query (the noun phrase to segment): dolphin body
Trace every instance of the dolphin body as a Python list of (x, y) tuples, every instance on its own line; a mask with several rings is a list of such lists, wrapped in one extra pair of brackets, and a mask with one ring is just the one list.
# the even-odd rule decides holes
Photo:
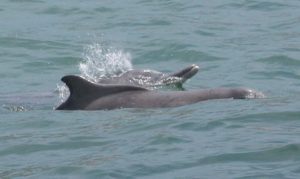
[(97, 83), (102, 84), (110, 84), (129, 85), (138, 86), (147, 88), (150, 87), (168, 85), (174, 85), (180, 87), (181, 87), (184, 82), (192, 77), (198, 72), (199, 68), (198, 66), (193, 64), (177, 72), (170, 74), (166, 74), (164, 73), (151, 70), (130, 70), (118, 76), (112, 77), (105, 77), (98, 80)]
[(121, 108), (152, 108), (173, 107), (196, 103), (201, 101), (215, 99), (233, 98), (234, 99), (245, 99), (254, 92), (252, 90), (244, 88), (220, 88), (204, 90), (188, 91), (157, 91), (149, 90), (145, 88), (137, 86), (116, 84), (110, 85), (106, 85), (96, 84), (88, 81), (79, 76), (69, 75), (70, 76), (65, 76), (61, 79), (68, 87), (70, 91), (70, 95), (66, 101), (56, 108), (58, 110), (107, 110)]

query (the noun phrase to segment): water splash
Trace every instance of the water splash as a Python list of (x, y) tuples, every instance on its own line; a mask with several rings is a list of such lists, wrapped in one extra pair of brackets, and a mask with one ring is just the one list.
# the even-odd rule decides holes
[[(93, 43), (95, 44), (88, 45), (84, 48), (83, 61), (79, 63), (79, 68), (80, 74), (78, 75), (90, 81), (94, 82), (98, 82), (102, 78), (107, 78), (117, 76), (127, 71), (132, 69), (131, 56), (130, 54), (121, 50), (110, 47), (107, 47), (98, 43)], [(69, 91), (65, 84), (58, 84), (56, 90), (59, 94), (59, 101), (62, 102), (66, 100), (69, 95)]]
[(100, 44), (96, 43), (95, 44), (89, 45), (86, 47), (83, 55), (84, 59), (84, 61), (79, 64), (79, 69), (81, 73), (81, 76), (88, 80), (95, 82), (104, 77), (110, 77), (117, 76), (127, 71), (132, 69), (131, 56), (129, 53), (126, 53), (121, 50), (116, 49), (112, 48), (106, 48)]
[(262, 92), (250, 89), (249, 88), (249, 92), (247, 96), (246, 95), (246, 99), (257, 99), (266, 98), (265, 94), (262, 93)]
[(18, 105), (19, 106), (15, 105), (8, 105), (4, 104), (3, 106), (2, 104), (2, 108), (3, 108), (9, 111), (14, 112), (25, 112), (31, 110), (29, 108), (24, 106)]
[(59, 96), (59, 104), (56, 105), (58, 105), (66, 100), (70, 93), (67, 86), (64, 84), (57, 84), (57, 88), (56, 88), (55, 92), (57, 92)]

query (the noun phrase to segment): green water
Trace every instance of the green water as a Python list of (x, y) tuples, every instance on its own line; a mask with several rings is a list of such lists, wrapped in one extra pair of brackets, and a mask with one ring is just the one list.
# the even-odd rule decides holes
[[(300, 174), (300, 99), (299, 95), (300, 87), (300, 1), (267, 1), (246, 0), (240, 1), (160, 1), (156, 0), (110, 1), (86, 1), (74, 0), (70, 1), (20, 0), (1, 0), (0, 6), (0, 178), (273, 178), (299, 178)], [(57, 87), (61, 86), (60, 78), (67, 74), (86, 74), (99, 75), (98, 66), (88, 65), (83, 69), (90, 59), (100, 63), (104, 59), (111, 59), (117, 61), (131, 61), (133, 68), (153, 69), (168, 73), (192, 64), (200, 65), (199, 73), (184, 85), (186, 90), (220, 87), (246, 86), (263, 92), (268, 98), (247, 100), (214, 100), (175, 108), (153, 109), (125, 109), (87, 112), (81, 111), (66, 112), (53, 110), (60, 102), (61, 97)]]

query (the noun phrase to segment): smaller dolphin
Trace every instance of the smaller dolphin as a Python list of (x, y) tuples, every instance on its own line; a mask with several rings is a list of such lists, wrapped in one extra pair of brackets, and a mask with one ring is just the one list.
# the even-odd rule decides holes
[(130, 70), (118, 76), (108, 78), (102, 78), (97, 81), (97, 83), (104, 84), (112, 84), (127, 85), (131, 85), (143, 87), (149, 87), (167, 85), (175, 85), (179, 87), (181, 87), (184, 82), (192, 77), (198, 72), (199, 68), (198, 66), (193, 64), (177, 72), (170, 74), (166, 74), (164, 73), (151, 70)]
[(126, 85), (103, 85), (92, 83), (78, 76), (70, 75), (69, 76), (65, 76), (61, 79), (68, 87), (70, 91), (70, 95), (66, 101), (56, 108), (58, 110), (98, 110), (122, 108), (150, 108), (173, 107), (196, 103), (201, 101), (213, 99), (233, 98), (234, 99), (245, 99), (247, 96), (255, 94), (255, 91), (245, 88), (220, 88), (204, 90), (188, 91), (155, 91), (136, 86)]

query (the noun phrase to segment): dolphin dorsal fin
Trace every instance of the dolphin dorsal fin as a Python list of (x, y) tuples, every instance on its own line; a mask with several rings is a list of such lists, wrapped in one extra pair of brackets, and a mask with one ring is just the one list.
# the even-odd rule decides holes
[(66, 76), (65, 76), (61, 79), (68, 87), (70, 91), (70, 97), (68, 98), (75, 97), (77, 98), (91, 96), (96, 97), (100, 97), (117, 93), (128, 91), (149, 91), (145, 88), (135, 86), (125, 85), (106, 85), (96, 84), (89, 81), (79, 76), (72, 75), (68, 75)]

